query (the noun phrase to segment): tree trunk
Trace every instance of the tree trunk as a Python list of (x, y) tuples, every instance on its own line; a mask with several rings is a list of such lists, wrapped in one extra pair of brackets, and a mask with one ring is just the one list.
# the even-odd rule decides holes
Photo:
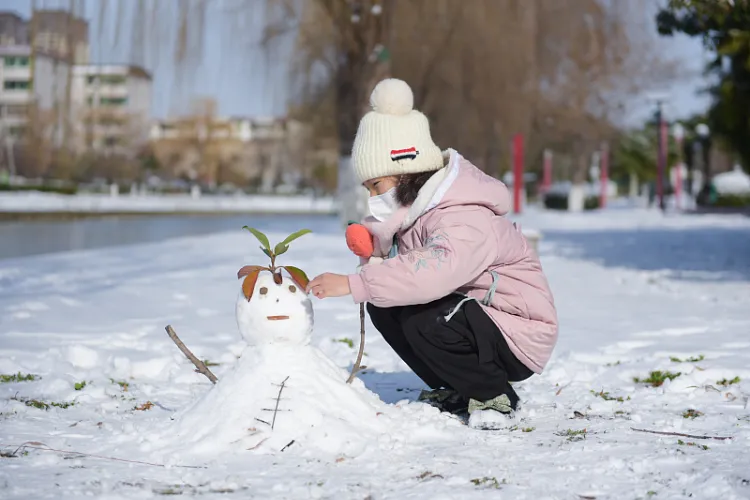
[(340, 205), (339, 214), (342, 225), (346, 226), (349, 220), (359, 221), (362, 217), (362, 189), (358, 187), (351, 163), (351, 153), (358, 125), (362, 103), (358, 95), (354, 80), (354, 69), (350, 61), (346, 61), (339, 69), (336, 75), (335, 94), (339, 159), (338, 163), (337, 192)]
[(362, 43), (353, 45), (346, 50), (334, 76), (338, 143), (339, 154), (337, 188), (338, 198), (340, 205), (339, 214), (341, 222), (345, 226), (349, 220), (361, 220), (367, 212), (367, 193), (359, 184), (354, 174), (351, 162), (351, 153), (359, 122), (362, 116), (369, 111), (369, 97), (375, 85), (390, 74), (390, 58), (376, 53), (376, 47), (381, 45), (387, 48), (391, 38), (389, 32), (389, 20), (394, 8), (392, 2), (383, 2), (382, 12), (378, 15), (374, 15), (365, 22), (361, 20), (365, 32), (362, 36)]
[(633, 199), (637, 198), (639, 194), (638, 191), (638, 176), (636, 172), (631, 172), (629, 176), (629, 197)]

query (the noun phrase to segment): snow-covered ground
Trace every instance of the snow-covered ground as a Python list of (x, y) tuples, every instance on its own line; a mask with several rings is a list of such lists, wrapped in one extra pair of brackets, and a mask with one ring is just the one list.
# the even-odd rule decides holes
[[(561, 324), (559, 346), (546, 372), (516, 386), (525, 406), (503, 431), (477, 431), (414, 400), (422, 387), (368, 323), (364, 383), (386, 403), (387, 433), (361, 429), (367, 443), (355, 453), (337, 452), (337, 429), (332, 425), (328, 453), (295, 444), (271, 454), (249, 450), (203, 461), (176, 451), (166, 455), (155, 436), (168, 431), (174, 411), (186, 408), (212, 387), (206, 378), (196, 372), (163, 331), (169, 323), (199, 357), (210, 360), (219, 379), (230, 370), (241, 347), (233, 315), (239, 266), (264, 262), (251, 235), (241, 232), (180, 239), (152, 244), (0, 261), (0, 374), (36, 374), (39, 380), (0, 383), (0, 450), (8, 454), (24, 443), (37, 443), (18, 450), (16, 458), (0, 458), (0, 497), (8, 499), (45, 498), (150, 498), (173, 494), (210, 498), (433, 498), (437, 499), (472, 498), (626, 498), (750, 498), (750, 218), (738, 216), (663, 216), (658, 212), (611, 210), (577, 215), (533, 212), (519, 218), (524, 228), (543, 230), (540, 254), (555, 293)], [(316, 323), (313, 342), (345, 370), (355, 357), (358, 338), (358, 308), (345, 298), (315, 302)], [(326, 271), (348, 272), (355, 263), (340, 234), (318, 233), (297, 240), (283, 262), (301, 267), (311, 275)], [(657, 388), (633, 381), (656, 370), (681, 374)], [(722, 440), (643, 433), (632, 428), (731, 438)], [(68, 407), (35, 408), (32, 399), (45, 404), (76, 403)], [(347, 412), (347, 401), (342, 400), (331, 412)], [(148, 465), (96, 457), (107, 457), (158, 464)]]
[(218, 212), (290, 213), (332, 213), (335, 208), (333, 198), (313, 198), (309, 196), (277, 196), (259, 195), (235, 196), (227, 195), (203, 196), (194, 198), (189, 195), (130, 195), (112, 196), (101, 194), (80, 194), (71, 196), (36, 192), (0, 193), (0, 213), (68, 212), (73, 213), (125, 213)]

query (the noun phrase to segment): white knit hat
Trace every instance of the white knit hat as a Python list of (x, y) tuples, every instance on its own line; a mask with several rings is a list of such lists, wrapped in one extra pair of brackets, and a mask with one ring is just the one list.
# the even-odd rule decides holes
[(409, 173), (418, 173), (439, 170), (443, 165), (442, 151), (432, 142), (428, 121), (425, 115), (413, 108), (414, 97), (411, 89), (407, 83), (398, 79), (385, 79), (377, 84), (370, 97), (370, 104), (373, 110), (367, 113), (360, 122), (352, 150), (352, 161), (355, 173), (360, 183), (379, 177)]

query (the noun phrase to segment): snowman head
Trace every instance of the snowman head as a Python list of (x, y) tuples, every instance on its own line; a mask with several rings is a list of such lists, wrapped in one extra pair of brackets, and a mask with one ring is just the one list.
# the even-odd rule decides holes
[(313, 312), (311, 302), (305, 290), (298, 281), (282, 275), (280, 271), (273, 272), (264, 269), (257, 273), (255, 282), (245, 280), (237, 298), (236, 315), (241, 336), (249, 345), (268, 344), (280, 344), (309, 345), (313, 322)]

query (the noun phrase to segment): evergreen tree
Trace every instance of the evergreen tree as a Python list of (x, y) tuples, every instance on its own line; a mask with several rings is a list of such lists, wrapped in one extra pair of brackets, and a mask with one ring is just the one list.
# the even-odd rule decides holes
[(715, 76), (716, 82), (708, 89), (714, 100), (708, 115), (708, 122), (713, 134), (735, 152), (746, 170), (750, 170), (750, 2), (746, 0), (671, 0), (666, 8), (660, 11), (657, 17), (659, 33), (667, 37), (679, 32), (694, 37), (700, 36), (705, 46), (714, 52), (715, 56), (706, 69), (707, 74)]

